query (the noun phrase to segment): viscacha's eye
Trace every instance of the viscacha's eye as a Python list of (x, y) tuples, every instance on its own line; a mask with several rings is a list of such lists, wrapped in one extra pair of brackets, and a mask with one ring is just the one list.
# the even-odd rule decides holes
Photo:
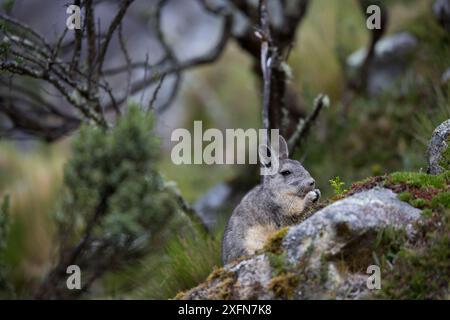
[(292, 172), (288, 170), (283, 170), (285, 171), (281, 171), (281, 175), (285, 176), (289, 176)]

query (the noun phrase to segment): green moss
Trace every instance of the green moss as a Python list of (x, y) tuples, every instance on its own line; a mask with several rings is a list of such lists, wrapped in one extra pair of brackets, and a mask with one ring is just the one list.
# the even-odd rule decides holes
[(224, 268), (214, 268), (213, 272), (211, 273), (206, 282), (207, 286), (211, 286), (208, 290), (208, 295), (207, 293), (209, 299), (217, 299), (219, 300), (230, 299), (232, 295), (232, 292), (235, 281), (235, 273), (228, 270)]
[(431, 217), (433, 212), (432, 210), (427, 208), (427, 209), (422, 210), (421, 215), (426, 218), (427, 218)]
[(403, 192), (399, 194), (398, 193), (398, 197), (401, 201), (408, 202), (411, 200), (411, 193), (409, 192)]
[(286, 257), (284, 253), (279, 254), (275, 254), (270, 252), (268, 253), (267, 254), (267, 258), (268, 256), (270, 267), (271, 265), (272, 273), (275, 277), (276, 276), (285, 272), (286, 272), (287, 268), (286, 261)]
[(446, 175), (443, 174), (439, 175), (429, 175), (425, 173), (417, 172), (395, 172), (390, 175), (391, 183), (396, 184), (405, 184), (416, 187), (425, 188), (430, 187), (440, 189), (444, 188), (446, 184)]
[(213, 270), (209, 276), (208, 275), (207, 281), (210, 282), (217, 279), (222, 279), (228, 276), (229, 276), (229, 271), (225, 269), (222, 267), (216, 267), (216, 265), (213, 269)]
[(263, 248), (259, 253), (264, 253), (267, 257), (272, 270), (272, 275), (275, 276), (285, 273), (288, 268), (286, 264), (286, 258), (285, 254), (282, 249), (282, 242), (285, 236), (289, 229), (290, 228), (286, 227), (279, 230), (270, 237), (267, 241)]
[(209, 284), (215, 282), (208, 291), (208, 299), (216, 299), (220, 300), (227, 299), (231, 299), (233, 286), (235, 282), (235, 274), (232, 272), (224, 268), (218, 268), (216, 267), (207, 279), (206, 283)]
[(450, 208), (450, 195), (449, 191), (450, 171), (446, 171), (438, 175), (429, 175), (424, 173), (404, 172), (396, 172), (391, 174), (386, 181), (386, 186), (398, 193), (398, 198), (403, 201), (407, 202), (416, 208), (425, 209), (434, 209), (440, 206), (444, 208)]
[(434, 208), (441, 206), (445, 208), (450, 208), (450, 192), (444, 192), (437, 194), (431, 201), (431, 207)]
[(321, 257), (320, 276), (319, 274), (320, 282), (321, 284), (325, 284), (327, 281), (328, 280), (329, 266), (327, 262), (326, 256), (323, 253), (321, 256)]
[[(205, 295), (208, 299), (215, 300), (220, 300), (231, 299), (233, 294), (233, 288), (236, 280), (235, 277), (235, 273), (228, 270), (224, 268), (215, 267), (214, 269), (205, 282), (201, 285), (202, 289), (206, 291)], [(187, 292), (180, 292), (173, 298), (179, 300), (189, 298), (189, 291)]]
[(416, 198), (418, 199), (411, 200), (410, 203), (413, 207), (419, 208), (423, 208), (429, 204), (425, 199), (421, 198)]
[(179, 292), (178, 292), (174, 298), (174, 300), (183, 300), (186, 296), (186, 291), (181, 291)]
[(209, 299), (218, 300), (222, 300), (231, 299), (232, 297), (233, 288), (235, 281), (234, 277), (227, 277), (223, 279), (222, 279), (219, 283), (215, 285), (213, 289), (209, 291), (208, 297)]
[(293, 296), (295, 289), (298, 285), (300, 280), (299, 276), (291, 272), (286, 272), (288, 273), (283, 273), (271, 279), (268, 285), (269, 290), (273, 292), (276, 298), (283, 299), (289, 299)]
[(270, 252), (276, 254), (277, 254), (281, 253), (282, 249), (282, 242), (289, 229), (288, 227), (285, 227), (276, 232), (275, 234), (270, 237), (264, 246), (263, 251), (266, 252)]

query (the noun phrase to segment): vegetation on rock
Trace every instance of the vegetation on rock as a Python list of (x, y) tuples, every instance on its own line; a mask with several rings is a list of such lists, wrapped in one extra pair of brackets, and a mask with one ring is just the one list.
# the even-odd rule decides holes
[(353, 185), (353, 190), (380, 185), (390, 188), (397, 192), (401, 191), (398, 195), (399, 199), (409, 203), (413, 206), (422, 209), (423, 221), (416, 226), (418, 235), (413, 242), (408, 242), (401, 233), (385, 230), (381, 230), (376, 246), (384, 248), (377, 254), (382, 265), (382, 291), (373, 297), (378, 298), (405, 299), (447, 299), (450, 292), (450, 219), (450, 172), (446, 171), (438, 175), (431, 175), (419, 172), (397, 172), (379, 178), (375, 177)]

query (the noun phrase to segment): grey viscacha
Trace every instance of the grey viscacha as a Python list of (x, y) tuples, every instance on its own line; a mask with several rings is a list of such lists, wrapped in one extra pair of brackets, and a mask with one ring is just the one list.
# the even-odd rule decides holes
[[(280, 135), (279, 142), (279, 152), (270, 149), (271, 157), (279, 157), (279, 166), (276, 174), (264, 176), (264, 181), (248, 192), (234, 210), (226, 226), (222, 242), (222, 259), (225, 264), (239, 257), (250, 255), (263, 248), (268, 238), (281, 228), (291, 225), (300, 219), (312, 205), (317, 202), (320, 197), (320, 191), (315, 188), (315, 181), (300, 162), (288, 158), (288, 149), (286, 141)], [(263, 164), (270, 165), (270, 158), (264, 157), (267, 146), (260, 146), (260, 159)]]

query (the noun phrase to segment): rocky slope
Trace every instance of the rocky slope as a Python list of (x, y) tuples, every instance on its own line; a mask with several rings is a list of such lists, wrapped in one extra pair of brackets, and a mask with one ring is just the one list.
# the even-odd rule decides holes
[[(243, 258), (213, 271), (205, 282), (186, 292), (179, 293), (176, 298), (183, 299), (368, 299), (377, 298), (412, 299), (450, 299), (450, 147), (450, 119), (437, 127), (430, 141), (428, 151), (430, 174), (419, 172), (399, 172), (367, 179), (353, 184), (350, 189), (336, 196), (306, 220), (297, 225), (281, 230), (270, 238), (262, 251), (253, 256)], [(376, 279), (377, 268), (380, 278)]]
[[(243, 258), (213, 271), (205, 282), (186, 292), (179, 293), (176, 298), (185, 299), (363, 299), (370, 298), (419, 299), (450, 299), (450, 147), (450, 119), (436, 128), (428, 146), (429, 173), (399, 172), (377, 177), (372, 177), (352, 185), (350, 189), (336, 196), (306, 220), (297, 225), (281, 230), (270, 238), (262, 251), (253, 256)], [(379, 268), (379, 282), (373, 277)]]
[[(448, 208), (450, 204), (449, 173), (434, 176), (423, 173), (396, 173), (392, 175), (368, 179), (353, 185), (352, 189), (331, 204), (324, 207), (302, 223), (280, 231), (269, 240), (263, 251), (254, 256), (244, 258), (214, 271), (204, 283), (184, 293), (180, 293), (176, 298), (193, 299), (353, 299), (380, 297), (409, 298), (449, 298), (448, 281), (450, 277), (450, 252)], [(381, 273), (381, 290), (369, 289), (367, 284), (373, 272), (368, 266), (379, 266)], [(419, 274), (414, 265), (410, 266), (404, 256), (411, 251), (415, 259), (424, 263), (431, 262), (443, 266), (418, 266), (426, 274)], [(437, 240), (436, 256), (426, 257)], [(411, 282), (419, 281), (413, 277), (418, 276), (423, 283), (403, 283), (412, 276)], [(408, 270), (396, 270), (397, 263)], [(431, 242), (427, 240), (434, 235), (438, 238)], [(436, 282), (430, 289), (427, 281)], [(405, 272), (398, 278), (398, 272)]]

